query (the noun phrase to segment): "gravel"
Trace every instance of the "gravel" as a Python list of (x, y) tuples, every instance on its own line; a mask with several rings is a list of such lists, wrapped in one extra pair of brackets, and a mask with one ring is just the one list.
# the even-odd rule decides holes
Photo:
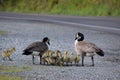
[[(7, 60), (5, 61), (3, 61), (1, 55), (0, 58), (0, 65), (13, 66), (19, 66), (17, 67), (24, 66), (28, 66), (33, 68), (31, 70), (13, 73), (8, 73), (6, 74), (13, 75), (19, 76), (23, 77), (23, 80), (119, 80), (120, 78), (120, 41), (120, 35), (110, 33), (101, 31), (97, 31), (84, 28), (82, 28), (74, 26), (61, 25), (46, 23), (35, 22), (9, 21), (0, 20), (0, 30), (7, 31), (8, 31), (8, 34), (4, 35), (0, 35), (0, 52), (1, 52), (12, 47), (15, 47), (16, 49), (15, 53), (11, 55), (13, 61), (11, 62)], [(79, 66), (74, 66), (76, 65), (70, 66), (57, 66), (43, 65), (39, 65), (39, 61), (37, 56), (35, 59), (35, 65), (32, 64), (32, 57), (30, 56), (26, 56), (22, 55), (22, 50), (27, 47), (30, 43), (37, 41), (41, 41), (43, 38), (43, 37), (47, 36), (50, 38), (50, 42), (51, 44), (49, 47), (49, 49), (54, 50), (60, 50), (63, 52), (62, 53), (67, 50), (69, 52), (73, 51), (75, 55), (76, 53), (74, 49), (74, 36), (77, 31), (78, 33), (78, 31), (83, 33), (85, 36), (85, 40), (88, 41), (95, 43), (97, 45), (104, 50), (105, 54), (104, 58), (97, 55), (95, 57), (95, 65), (93, 68), (91, 65), (91, 61), (89, 57), (86, 57), (85, 60), (85, 65), (83, 68), (80, 61)], [(0, 72), (0, 74), (5, 74), (5, 73)]]

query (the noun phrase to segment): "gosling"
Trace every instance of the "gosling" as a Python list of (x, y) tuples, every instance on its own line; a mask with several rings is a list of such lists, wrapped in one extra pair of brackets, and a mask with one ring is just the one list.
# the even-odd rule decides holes
[(67, 67), (68, 65), (69, 59), (67, 54), (69, 53), (66, 51), (65, 50), (63, 57), (63, 65), (65, 61), (66, 63)]
[(16, 50), (14, 46), (13, 48), (12, 48), (9, 50), (3, 51), (2, 54), (3, 60), (5, 60), (5, 58), (9, 58), (10, 62), (11, 61), (13, 60), (9, 57), (14, 53), (15, 49)]
[(62, 54), (60, 50), (57, 50), (56, 52), (57, 62), (56, 60), (56, 65), (61, 66), (63, 66)]
[(73, 65), (71, 64), (75, 61), (75, 57), (72, 51), (69, 56), (69, 61), (71, 66)]
[(62, 54), (60, 50), (58, 50), (56, 51), (56, 55), (58, 58), (62, 58)]
[(78, 66), (78, 64), (80, 60), (80, 54), (77, 54), (77, 55), (74, 60), (76, 66)]
[(45, 65), (46, 62), (48, 65), (49, 61), (49, 57), (51, 57), (55, 52), (51, 50), (48, 50), (48, 51), (44, 53), (42, 57), (42, 61)]
[(51, 65), (55, 65), (56, 63), (56, 57), (52, 55), (56, 52), (49, 52), (49, 55), (46, 59), (47, 62)]

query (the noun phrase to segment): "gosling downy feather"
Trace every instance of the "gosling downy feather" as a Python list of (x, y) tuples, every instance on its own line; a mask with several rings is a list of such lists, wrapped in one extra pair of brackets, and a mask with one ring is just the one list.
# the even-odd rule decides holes
[(56, 56), (60, 58), (62, 57), (62, 54), (60, 50), (57, 50), (56, 52)]
[(54, 52), (50, 52), (48, 58), (47, 57), (47, 62), (52, 65), (55, 65), (56, 63), (56, 56), (53, 56)]
[(10, 57), (11, 54), (14, 53), (15, 49), (16, 50), (14, 46), (13, 48), (12, 48), (9, 50), (3, 51), (2, 54), (3, 60), (6, 60), (4, 59), (8, 57), (11, 62), (12, 60)]
[(71, 64), (72, 65), (73, 61), (74, 63), (75, 57), (73, 53), (72, 51), (69, 56), (69, 61)]
[(63, 61), (62, 54), (60, 50), (57, 50), (56, 53), (57, 60), (56, 61), (56, 65), (61, 66), (63, 66)]
[(42, 61), (45, 65), (47, 63), (48, 65), (48, 59), (50, 51), (51, 53), (55, 53), (51, 50), (49, 50), (45, 52), (42, 56)]
[(78, 64), (80, 60), (80, 55), (78, 53), (74, 60), (76, 65), (78, 65)]
[(67, 54), (69, 53), (66, 51), (65, 50), (63, 57), (63, 65), (65, 61), (66, 63), (66, 65), (68, 65), (69, 59)]

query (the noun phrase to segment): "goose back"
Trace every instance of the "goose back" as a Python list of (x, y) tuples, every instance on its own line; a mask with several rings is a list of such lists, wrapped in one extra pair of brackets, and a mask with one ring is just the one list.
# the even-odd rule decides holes
[(81, 53), (85, 53), (83, 52), (88, 53), (99, 53), (99, 52), (103, 53), (103, 52), (99, 47), (92, 43), (84, 41), (80, 41), (76, 43), (75, 45), (76, 51), (80, 54)]
[(42, 42), (35, 42), (31, 44), (30, 44), (27, 48), (22, 51), (27, 52), (31, 52), (36, 51), (41, 53), (42, 54), (48, 50), (48, 47), (46, 43)]

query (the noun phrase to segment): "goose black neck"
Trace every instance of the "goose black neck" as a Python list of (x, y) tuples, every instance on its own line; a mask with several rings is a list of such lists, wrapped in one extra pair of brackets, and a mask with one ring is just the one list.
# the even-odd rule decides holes
[(84, 35), (81, 35), (81, 38), (78, 39), (78, 41), (83, 41), (84, 39)]

